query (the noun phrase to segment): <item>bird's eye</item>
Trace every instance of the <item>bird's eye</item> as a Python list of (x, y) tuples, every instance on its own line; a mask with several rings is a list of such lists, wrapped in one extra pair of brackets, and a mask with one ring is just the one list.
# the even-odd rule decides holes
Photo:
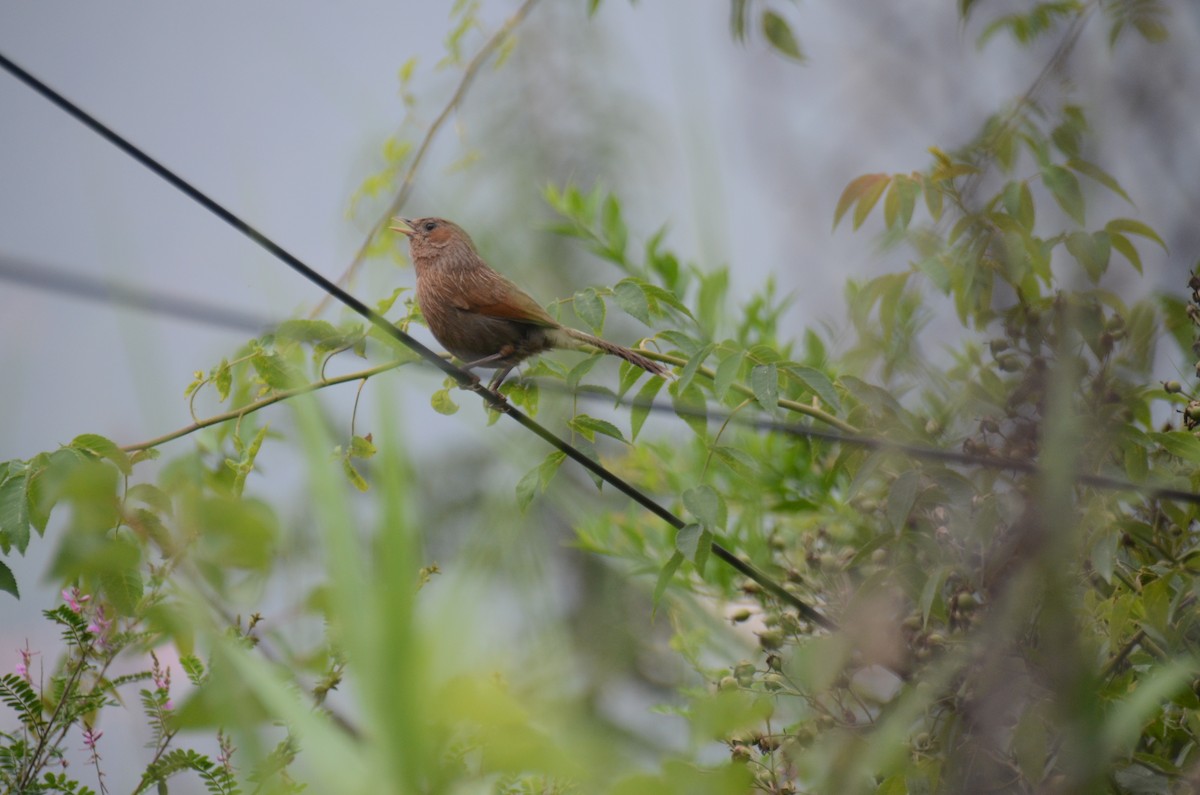
[(424, 231), (430, 232), (437, 228), (438, 224), (433, 221), (428, 221), (423, 225)]

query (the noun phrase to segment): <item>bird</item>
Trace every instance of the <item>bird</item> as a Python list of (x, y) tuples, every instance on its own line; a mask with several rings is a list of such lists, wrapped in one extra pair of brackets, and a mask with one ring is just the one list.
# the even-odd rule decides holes
[(496, 392), (512, 368), (527, 358), (551, 349), (598, 350), (621, 358), (657, 376), (668, 377), (668, 369), (630, 349), (559, 323), (532, 297), (484, 261), (467, 232), (453, 222), (437, 217), (410, 219), (396, 217), (389, 228), (408, 237), (410, 256), (416, 272), (416, 298), (427, 324), (435, 339), (470, 369), (478, 367), (497, 369), (488, 387)]

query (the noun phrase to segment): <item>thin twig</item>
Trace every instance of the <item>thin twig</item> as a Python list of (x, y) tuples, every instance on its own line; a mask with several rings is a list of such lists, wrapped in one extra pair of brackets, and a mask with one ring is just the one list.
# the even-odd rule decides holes
[(396, 360), (374, 367), (352, 373), (307, 384), (288, 390), (277, 391), (265, 398), (232, 410), (200, 420), (171, 432), (149, 440), (122, 446), (124, 452), (134, 452), (158, 446), (205, 428), (231, 420), (238, 419), (284, 400), (331, 386), (368, 378), (411, 362), (411, 360)]

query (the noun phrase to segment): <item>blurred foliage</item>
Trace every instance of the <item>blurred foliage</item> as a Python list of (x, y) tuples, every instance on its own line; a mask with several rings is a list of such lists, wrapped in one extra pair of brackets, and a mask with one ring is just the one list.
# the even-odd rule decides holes
[[(675, 793), (1189, 792), (1200, 786), (1200, 700), (1197, 503), (1168, 499), (1158, 490), (1200, 488), (1200, 396), (1190, 384), (1152, 379), (1163, 332), (1179, 357), (1200, 357), (1200, 276), (1186, 295), (1135, 301), (1112, 287), (1114, 267), (1138, 275), (1164, 241), (1136, 217), (1088, 218), (1091, 190), (1130, 197), (1101, 164), (1087, 160), (1087, 110), (1069, 102), (1054, 110), (1028, 95), (990, 117), (972, 141), (952, 152), (936, 148), (921, 172), (863, 174), (845, 187), (832, 216), (910, 253), (907, 269), (848, 284), (849, 340), (809, 331), (791, 340), (779, 321), (790, 300), (769, 283), (738, 305), (730, 296), (730, 270), (689, 263), (670, 250), (666, 226), (642, 241), (630, 237), (619, 192), (565, 183), (544, 189), (558, 235), (620, 270), (616, 283), (584, 287), (550, 311), (598, 334), (618, 315), (647, 336), (641, 345), (677, 371), (669, 382), (624, 364), (615, 380), (592, 374), (601, 358), (544, 357), (503, 387), (508, 398), (690, 522), (673, 535), (640, 509), (603, 507), (573, 514), (576, 546), (602, 559), (671, 621), (671, 654), (691, 671), (657, 710), (683, 719), (677, 744), (622, 734), (577, 692), (582, 670), (522, 677), (548, 669), (538, 650), (516, 637), (506, 660), (470, 653), (470, 606), (425, 603), (435, 565), (420, 550), (420, 491), (459, 488), (409, 464), (385, 413), (367, 433), (356, 418), (333, 439), (308, 393), (331, 383), (324, 370), (334, 355), (365, 356), (385, 340), (360, 324), (291, 320), (196, 377), (186, 396), (211, 392), (230, 412), (195, 436), (195, 449), (140, 475), (157, 450), (89, 435), (0, 471), (0, 590), (19, 595), (13, 562), (39, 536), (52, 535), (51, 578), (63, 584), (63, 602), (44, 611), (61, 632), (61, 651), (23, 649), (17, 671), (1, 676), (0, 785), (5, 793), (93, 792), (63, 768), (70, 747), (84, 745), (100, 791), (105, 791), (100, 720), (135, 685), (151, 740), (137, 792), (193, 775), (209, 793), (430, 791)], [(1154, 42), (1165, 33), (1162, 4), (1148, 0), (1039, 3), (987, 22), (979, 39), (1063, 37), (1093, 15)], [(252, 488), (263, 447), (288, 444), (308, 469), (302, 517), (288, 517)], [(513, 503), (534, 512), (557, 490), (586, 505), (556, 451), (517, 478)], [(796, 61), (804, 55), (776, 3), (733, 0), (732, 35), (744, 39), (756, 14), (768, 45)], [(822, 630), (711, 555), (714, 541), (779, 579), (783, 587), (841, 626)], [(299, 643), (253, 608), (284, 579), (290, 616), (316, 631)], [(873, 439), (868, 447), (754, 429), (764, 417)], [(480, 4), (456, 2), (446, 65), (461, 65)], [(363, 195), (390, 192), (411, 145), (387, 142), (388, 170), (363, 185)], [(296, 427), (272, 434), (256, 411), (282, 398), (295, 407)], [(315, 567), (296, 575), (294, 522), (315, 531)], [(612, 419), (580, 412), (579, 397), (630, 401), (629, 415)], [(420, 321), (419, 308), (396, 292), (377, 305), (402, 325)], [(909, 456), (899, 445), (964, 451), (976, 464)], [(188, 680), (186, 698), (174, 701), (166, 648)], [(448, 384), (432, 397), (434, 411), (457, 412)], [(137, 673), (109, 676), (118, 657), (141, 661)], [(1081, 475), (1118, 477), (1126, 488), (1101, 488)], [(960, 0), (962, 18), (983, 14), (988, 4)], [(499, 520), (476, 510), (480, 533)], [(182, 742), (203, 737), (211, 753)], [(363, 383), (387, 367), (354, 374)]]

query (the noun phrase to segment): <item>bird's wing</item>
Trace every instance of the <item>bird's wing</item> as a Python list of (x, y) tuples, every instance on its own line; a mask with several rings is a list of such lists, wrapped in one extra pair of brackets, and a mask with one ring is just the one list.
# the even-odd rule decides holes
[(487, 279), (473, 279), (471, 285), (456, 297), (455, 305), (462, 310), (485, 316), (506, 319), (546, 327), (560, 326), (538, 302), (502, 275), (492, 271)]

